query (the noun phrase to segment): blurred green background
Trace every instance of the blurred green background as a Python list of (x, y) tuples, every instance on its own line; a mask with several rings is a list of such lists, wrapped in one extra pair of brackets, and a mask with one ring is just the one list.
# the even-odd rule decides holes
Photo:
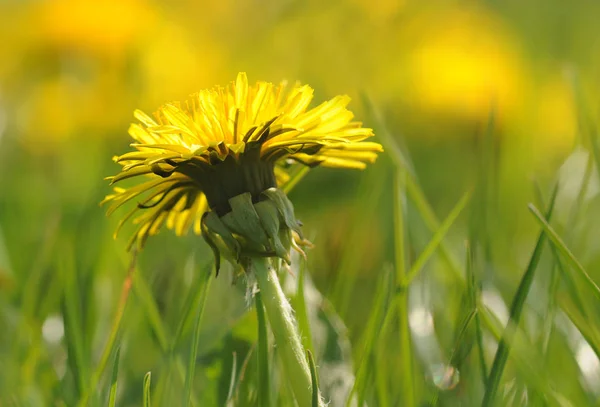
[[(0, 9), (0, 405), (21, 406), (75, 405), (96, 367), (111, 326), (131, 257), (124, 249), (130, 225), (113, 241), (118, 215), (108, 219), (97, 203), (111, 190), (103, 178), (119, 170), (110, 157), (125, 152), (130, 141), (127, 131), (134, 108), (151, 111), (166, 101), (181, 100), (197, 90), (233, 80), (238, 71), (247, 71), (250, 81), (297, 81), (314, 86), (317, 101), (347, 93), (353, 98), (350, 107), (388, 151), (364, 172), (313, 169), (290, 195), (307, 236), (317, 245), (308, 254), (306, 271), (312, 281), (305, 294), (323, 390), (333, 406), (343, 405), (351, 386), (360, 383), (354, 406), (364, 399), (371, 406), (404, 406), (402, 358), (394, 297), (394, 176), (397, 151), (402, 151), (408, 179), (404, 212), (408, 264), (413, 264), (456, 203), (470, 189), (473, 196), (436, 250), (411, 284), (408, 295), (416, 405), (427, 405), (438, 395), (438, 405), (478, 405), (485, 390), (475, 337), (483, 338), (482, 356), (489, 371), (498, 341), (486, 324), (480, 337), (470, 328), (459, 336), (461, 318), (468, 312), (465, 242), (471, 244), (478, 294), (492, 316), (504, 323), (540, 230), (527, 208), (528, 201), (545, 208), (556, 180), (560, 183), (552, 225), (594, 279), (600, 280), (598, 175), (592, 150), (600, 103), (600, 3), (592, 1), (414, 1), (410, 0), (161, 2), (138, 0), (73, 1), (3, 1)], [(165, 229), (139, 254), (133, 289), (122, 324), (118, 406), (141, 405), (143, 374), (152, 370), (152, 394), (155, 405), (180, 405), (191, 339), (190, 323), (179, 328), (211, 268), (212, 255), (199, 236), (176, 237)], [(513, 352), (501, 381), (500, 405), (598, 405), (600, 382), (598, 301), (576, 277), (566, 283), (561, 276), (572, 271), (546, 246), (525, 308), (522, 324), (524, 347)], [(246, 298), (243, 280), (234, 285), (228, 269), (210, 287), (203, 319), (194, 386), (194, 405), (256, 405), (256, 384), (251, 373), (255, 368), (256, 318)], [(290, 405), (289, 392), (274, 363), (274, 390), (281, 405)], [(110, 367), (91, 401), (106, 406)], [(296, 267), (287, 278), (292, 289), (300, 270)], [(233, 374), (235, 397), (227, 401)]]

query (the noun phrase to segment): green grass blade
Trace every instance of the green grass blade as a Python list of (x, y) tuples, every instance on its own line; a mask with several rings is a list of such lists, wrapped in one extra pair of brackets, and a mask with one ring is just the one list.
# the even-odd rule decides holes
[(307, 350), (307, 356), (309, 364), (310, 372), (311, 376), (312, 396), (312, 407), (319, 407), (319, 395), (318, 378), (317, 371), (312, 353), (310, 350)]
[[(546, 372), (540, 369), (542, 356), (538, 354), (537, 350), (527, 337), (523, 330), (518, 327), (512, 326), (514, 333), (511, 338), (511, 346), (516, 350), (512, 354), (514, 358), (515, 364), (522, 377), (527, 378), (528, 384), (532, 390), (543, 396), (544, 402), (543, 406), (552, 406), (561, 407), (572, 406), (568, 403), (561, 403), (561, 400), (565, 400), (563, 396), (554, 391), (555, 386)], [(484, 304), (478, 303), (478, 313), (487, 327), (489, 327), (489, 331), (499, 342), (504, 337), (502, 324), (495, 315)]]
[[(382, 350), (373, 355), (372, 359), (373, 361), (372, 371), (374, 371), (375, 389), (377, 397), (377, 407), (386, 407), (390, 406), (390, 397), (394, 397), (393, 396), (388, 388), (389, 371), (388, 373), (388, 365), (386, 361), (388, 357), (385, 351)], [(357, 404), (363, 406), (365, 405), (364, 400), (366, 398), (366, 394), (362, 395), (363, 404)]]
[(413, 174), (414, 172), (412, 164), (407, 154), (403, 150), (398, 139), (391, 134), (386, 125), (385, 120), (379, 109), (377, 109), (373, 101), (366, 93), (362, 92), (361, 95), (362, 102), (366, 109), (369, 121), (375, 123), (375, 132), (381, 139), (387, 153), (392, 159), (397, 168), (402, 168)]
[[(412, 201), (428, 229), (433, 233), (440, 228), (440, 223), (431, 206), (428, 202), (424, 192), (413, 177), (408, 176), (406, 180), (406, 194)], [(448, 268), (453, 274), (457, 281), (464, 283), (464, 279), (460, 265), (450, 250), (445, 245), (442, 240), (439, 247), (441, 258), (446, 264)]]
[(77, 385), (78, 396), (85, 394), (90, 378), (84, 347), (85, 339), (83, 334), (80, 298), (78, 292), (78, 285), (77, 276), (74, 263), (74, 254), (70, 246), (66, 246), (63, 251), (62, 261), (59, 265), (64, 281), (64, 289), (63, 308), (65, 332), (65, 337), (68, 354), (68, 361)]
[(268, 361), (269, 357), (268, 348), (268, 344), (267, 327), (264, 308), (260, 291), (255, 294), (255, 305), (258, 322), (258, 350), (257, 354), (258, 364), (258, 397), (259, 405), (267, 407), (271, 406), (270, 395), (270, 386), (269, 365)]
[(308, 317), (305, 293), (305, 283), (304, 285), (307, 264), (304, 258), (300, 258), (300, 262), (297, 289), (297, 293), (294, 299), (294, 308), (296, 312), (296, 317), (299, 329), (302, 334), (301, 340), (305, 349), (314, 351), (312, 340), (312, 334)]
[[(186, 299), (183, 309), (183, 316), (179, 321), (177, 328), (171, 342), (171, 350), (174, 350), (180, 342), (185, 333), (188, 332), (194, 321), (195, 316), (194, 311), (200, 307), (204, 297), (203, 289), (195, 289), (193, 290), (189, 290), (190, 292)], [(195, 285), (202, 286), (207, 278), (210, 278), (212, 272), (205, 269), (208, 267), (201, 266), (199, 269), (198, 277), (194, 284)]]
[(227, 401), (228, 403), (232, 400), (235, 393), (236, 384), (237, 380), (237, 353), (233, 351), (233, 357), (232, 370), (229, 388), (228, 390)]
[(590, 346), (598, 358), (600, 359), (600, 332), (595, 324), (591, 324), (590, 321), (580, 315), (577, 315), (573, 310), (574, 306), (569, 306), (568, 302), (563, 300), (560, 303), (562, 309), (584, 338)]
[(377, 334), (381, 339), (386, 334), (383, 324), (386, 319), (382, 316), (384, 309), (387, 317), (388, 325), (393, 313), (390, 304), (389, 292), (394, 283), (392, 269), (391, 267), (386, 267), (379, 279), (371, 312), (362, 338), (360, 342), (363, 348), (356, 372), (356, 378), (346, 401), (346, 407), (352, 405), (352, 399), (354, 395), (358, 395), (358, 405), (363, 406), (366, 390), (367, 378), (369, 371), (369, 360), (374, 351), (376, 342)]
[(411, 336), (408, 318), (409, 314), (408, 293), (408, 287), (405, 283), (407, 277), (406, 270), (405, 245), (405, 222), (404, 218), (405, 204), (406, 202), (404, 184), (406, 176), (405, 171), (399, 170), (395, 172), (394, 189), (394, 232), (396, 275), (396, 283), (399, 291), (396, 299), (399, 322), (399, 337), (400, 356), (402, 363), (401, 368), (402, 405), (406, 407), (415, 407), (414, 380), (412, 361), (413, 356), (412, 351)]
[(184, 406), (191, 406), (192, 396), (193, 381), (195, 373), (196, 362), (201, 328), (201, 323), (209, 287), (212, 280), (211, 277), (212, 273), (208, 273), (206, 279), (206, 280), (201, 289), (202, 294), (201, 296), (202, 300), (200, 301), (196, 310), (196, 318), (189, 361), (188, 362), (188, 368), (185, 380), (184, 391)]
[(596, 165), (596, 170), (599, 177), (600, 177), (600, 148), (598, 144), (598, 139), (595, 129), (590, 135), (590, 140), (592, 149), (592, 153), (594, 161)]
[[(392, 135), (387, 127), (383, 116), (371, 99), (364, 91), (361, 95), (362, 103), (366, 108), (369, 119), (373, 122), (376, 132), (381, 138), (387, 153), (393, 159), (396, 168), (406, 170), (406, 193), (413, 203), (428, 228), (432, 233), (439, 229), (440, 225), (438, 220), (416, 179), (412, 163), (409, 156), (404, 150), (397, 138)], [(451, 252), (442, 241), (440, 244), (440, 253), (442, 260), (446, 263), (450, 270), (459, 281), (463, 282), (462, 271), (457, 260), (453, 256)]]
[[(540, 260), (546, 233), (541, 230), (527, 268), (521, 280), (511, 306), (510, 315), (508, 323), (498, 347), (487, 383), (482, 405), (484, 407), (493, 405), (500, 382), (510, 351), (510, 344), (514, 335), (514, 330), (518, 327), (525, 301), (529, 293), (532, 282), (535, 275), (535, 271)], [(554, 206), (558, 189), (555, 187), (547, 212), (547, 218), (550, 219)]]
[[(473, 254), (470, 243), (467, 240), (466, 247), (466, 264), (467, 286), (468, 293), (470, 300), (470, 304), (476, 308), (480, 297), (480, 288), (476, 280), (475, 272), (473, 266)], [(481, 323), (481, 318), (478, 312), (475, 315), (475, 332), (478, 350), (478, 358), (483, 386), (487, 382), (488, 370), (484, 355), (485, 350), (483, 342), (483, 333)]]
[(91, 378), (90, 384), (86, 391), (80, 400), (77, 406), (82, 407), (87, 405), (88, 400), (91, 395), (95, 394), (96, 390), (109, 359), (113, 351), (119, 335), (122, 321), (125, 311), (132, 285), (134, 275), (136, 268), (136, 262), (137, 258), (135, 252), (132, 256), (131, 263), (127, 272), (127, 275), (123, 283), (120, 297), (107, 342), (101, 355), (98, 365)]
[(587, 285), (593, 292), (596, 297), (600, 300), (600, 289), (598, 286), (589, 275), (581, 263), (579, 262), (547, 221), (548, 217), (544, 217), (534, 205), (529, 204), (529, 209), (533, 214), (543, 229), (545, 234), (547, 235), (550, 241), (557, 250), (567, 261), (572, 268), (580, 274)]
[(404, 285), (408, 286), (419, 273), (430, 258), (435, 252), (450, 228), (456, 220), (469, 201), (471, 196), (471, 191), (467, 191), (462, 197), (439, 227), (423, 251), (415, 261), (407, 274)]
[(308, 174), (310, 168), (306, 166), (301, 166), (299, 170), (294, 173), (290, 178), (281, 188), (284, 193), (288, 194), (298, 183), (300, 181), (304, 178), (304, 176)]
[[(467, 331), (469, 327), (474, 320), (477, 313), (477, 308), (473, 308), (465, 317), (460, 326), (450, 358), (449, 366), (453, 368), (456, 366), (458, 351), (463, 341), (467, 334)], [(439, 395), (442, 388), (436, 386), (436, 390), (431, 403), (432, 407), (436, 406), (439, 399)]]
[(160, 315), (156, 301), (146, 280), (141, 273), (135, 273), (134, 280), (133, 289), (136, 296), (140, 301), (143, 308), (146, 313), (149, 322), (163, 352), (166, 352), (169, 348), (169, 340), (167, 330)]
[(379, 280), (371, 312), (361, 342), (363, 350), (358, 364), (355, 381), (346, 401), (346, 407), (352, 406), (352, 399), (356, 394), (358, 397), (358, 406), (364, 405), (367, 381), (367, 376), (369, 372), (369, 361), (376, 348), (377, 336), (378, 334), (380, 339), (386, 335), (383, 324), (386, 319), (383, 314), (385, 310), (388, 322), (393, 314), (391, 310), (389, 294), (390, 289), (393, 285), (393, 275), (391, 267), (386, 267)]
[(386, 178), (381, 169), (374, 168), (370, 173), (371, 177), (366, 176), (362, 178), (357, 192), (358, 196), (369, 196), (370, 199), (361, 200), (356, 205), (354, 210), (356, 219), (345, 240), (345, 249), (339, 263), (337, 270), (337, 277), (334, 284), (332, 298), (336, 305), (337, 310), (342, 317), (347, 316), (348, 309), (353, 300), (353, 291), (356, 285), (360, 270), (361, 258), (368, 255), (363, 247), (364, 231), (371, 221), (367, 216), (362, 215), (366, 213), (374, 213), (377, 209), (380, 200), (386, 188), (385, 182)]
[(117, 386), (119, 366), (120, 352), (120, 346), (116, 352), (111, 378), (111, 383), (109, 393), (109, 398), (108, 407), (115, 407), (116, 403)]
[(151, 407), (151, 372), (147, 372), (144, 377), (143, 384), (143, 407)]

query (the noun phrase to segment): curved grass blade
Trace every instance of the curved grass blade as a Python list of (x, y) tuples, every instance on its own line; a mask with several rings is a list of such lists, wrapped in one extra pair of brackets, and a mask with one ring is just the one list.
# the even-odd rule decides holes
[(62, 302), (62, 306), (65, 331), (65, 337), (68, 355), (68, 363), (77, 384), (77, 395), (85, 397), (90, 378), (89, 369), (86, 356), (85, 345), (85, 341), (82, 324), (82, 319), (77, 277), (74, 263), (75, 261), (73, 252), (71, 246), (65, 247), (62, 261), (59, 264), (59, 270), (63, 276), (64, 284), (64, 294)]
[[(194, 311), (200, 307), (203, 300), (204, 293), (202, 289), (190, 290), (182, 309), (183, 316), (180, 320), (171, 341), (170, 347), (172, 352), (177, 347), (185, 333), (189, 332), (194, 321)], [(199, 278), (193, 283), (199, 286), (205, 283), (205, 279), (210, 277), (211, 271), (205, 272), (209, 265), (212, 265), (212, 258), (211, 261), (199, 267)]]
[(268, 357), (268, 341), (266, 319), (265, 320), (264, 308), (260, 291), (255, 294), (255, 305), (258, 322), (258, 350), (257, 354), (258, 364), (258, 379), (259, 383), (258, 392), (258, 397), (259, 405), (267, 407), (271, 406), (270, 395), (270, 383)]
[(312, 336), (307, 310), (305, 294), (305, 279), (307, 263), (304, 259), (300, 257), (299, 273), (297, 287), (297, 294), (294, 299), (294, 308), (296, 312), (296, 317), (300, 331), (302, 334), (301, 340), (305, 349), (313, 351)]
[[(556, 387), (545, 370), (540, 369), (542, 357), (534, 346), (528, 339), (523, 330), (518, 327), (513, 326), (515, 335), (511, 337), (511, 346), (515, 349), (514, 356), (514, 361), (517, 368), (523, 377), (526, 377), (533, 390), (543, 396), (545, 406), (565, 407), (572, 406), (570, 403), (564, 403), (565, 397), (553, 389)], [(494, 338), (499, 341), (503, 338), (503, 325), (495, 314), (483, 304), (479, 302), (478, 307), (478, 313)]]
[(567, 316), (579, 331), (583, 337), (590, 346), (598, 358), (600, 359), (600, 331), (594, 324), (590, 324), (590, 321), (580, 315), (577, 315), (573, 309), (577, 307), (567, 301), (563, 300), (560, 302), (560, 306)]
[(309, 172), (310, 168), (306, 166), (301, 166), (299, 170), (294, 173), (290, 178), (281, 188), (283, 192), (287, 194), (297, 185), (299, 181), (303, 179), (305, 175)]
[(436, 231), (431, 239), (425, 248), (413, 264), (411, 268), (408, 272), (403, 285), (408, 286), (421, 270), (430, 258), (435, 252), (450, 228), (456, 220), (469, 201), (471, 196), (471, 191), (467, 191), (462, 197)]
[[(467, 330), (472, 322), (476, 316), (477, 312), (477, 308), (473, 308), (466, 316), (462, 322), (458, 333), (456, 338), (454, 347), (450, 357), (449, 366), (454, 367), (455, 366), (458, 352), (460, 346), (467, 333)], [(439, 399), (439, 394), (442, 388), (437, 387), (431, 403), (432, 407), (436, 406)]]
[(165, 352), (168, 350), (169, 342), (167, 330), (161, 318), (158, 306), (148, 283), (142, 274), (138, 273), (134, 276), (134, 283), (133, 287), (134, 293), (141, 303), (143, 308), (146, 313), (148, 320), (155, 334), (162, 351)]
[[(389, 305), (389, 288), (393, 286), (393, 275), (391, 266), (385, 268), (379, 280), (373, 303), (372, 309), (361, 342), (364, 348), (358, 366), (354, 383), (346, 402), (346, 407), (352, 406), (353, 396), (358, 395), (358, 406), (364, 405), (367, 381), (369, 362), (371, 356), (374, 352), (378, 334), (380, 338), (385, 336), (384, 321), (387, 317), (388, 321), (393, 314)], [(385, 309), (385, 317), (383, 314)]]
[(151, 372), (147, 372), (144, 377), (143, 384), (143, 407), (151, 407), (151, 394), (150, 390), (151, 386)]
[(110, 389), (109, 392), (109, 398), (108, 407), (115, 407), (116, 403), (117, 383), (119, 366), (120, 354), (120, 347), (116, 350), (115, 360), (112, 372)]
[(233, 398), (236, 386), (237, 370), (237, 353), (233, 351), (233, 360), (232, 371), (229, 389), (228, 388), (227, 403), (229, 403)]
[(131, 290), (133, 282), (133, 278), (136, 268), (136, 263), (137, 255), (134, 250), (130, 265), (125, 279), (122, 286), (121, 294), (115, 315), (113, 321), (107, 342), (102, 353), (99, 363), (91, 378), (90, 384), (86, 391), (80, 400), (77, 406), (82, 407), (87, 405), (90, 396), (95, 393), (103, 373), (114, 348), (120, 333), (121, 325), (125, 310)]
[[(493, 405), (500, 382), (510, 351), (511, 342), (514, 336), (515, 330), (519, 323), (525, 301), (530, 290), (535, 275), (535, 271), (540, 260), (546, 233), (543, 229), (538, 236), (536, 245), (531, 257), (527, 268), (521, 280), (511, 306), (509, 319), (496, 353), (487, 383), (482, 405), (483, 407), (487, 407)], [(547, 211), (547, 220), (551, 217), (556, 199), (558, 188), (555, 186)]]
[(311, 375), (312, 397), (312, 407), (319, 407), (319, 396), (318, 377), (316, 368), (313, 356), (311, 351), (307, 349), (307, 356)]
[(201, 297), (202, 299), (199, 303), (196, 312), (196, 318), (192, 342), (192, 346), (188, 363), (188, 368), (185, 381), (184, 390), (184, 406), (190, 406), (192, 397), (192, 388), (195, 371), (197, 355), (197, 351), (199, 344), (202, 317), (211, 280), (212, 273), (207, 275), (207, 279), (201, 290), (202, 294)]
[(581, 275), (588, 286), (593, 292), (596, 297), (600, 300), (600, 288), (589, 275), (581, 263), (579, 262), (547, 221), (548, 216), (545, 218), (533, 204), (529, 204), (528, 207), (538, 221), (551, 242), (558, 251), (572, 267), (575, 270)]
[(394, 194), (394, 236), (395, 248), (396, 282), (398, 291), (396, 300), (399, 323), (399, 332), (400, 336), (399, 341), (400, 353), (402, 361), (401, 372), (402, 372), (401, 381), (403, 400), (402, 406), (413, 407), (416, 405), (415, 400), (415, 392), (412, 357), (413, 357), (409, 323), (408, 285), (404, 284), (407, 280), (406, 267), (405, 244), (405, 224), (404, 213), (406, 205), (405, 188), (405, 180), (406, 176), (404, 170), (398, 169), (395, 175), (393, 192)]
[[(416, 178), (413, 164), (406, 150), (401, 144), (397, 137), (392, 136), (386, 125), (385, 120), (381, 112), (376, 107), (372, 100), (366, 93), (362, 92), (361, 98), (371, 122), (375, 123), (376, 132), (381, 138), (386, 150), (397, 168), (405, 171), (407, 176), (405, 181), (406, 193), (409, 196), (427, 227), (432, 233), (439, 229), (440, 224), (435, 214)], [(441, 258), (447, 265), (449, 269), (460, 282), (464, 283), (461, 267), (451, 252), (442, 241), (440, 244), (440, 254)]]

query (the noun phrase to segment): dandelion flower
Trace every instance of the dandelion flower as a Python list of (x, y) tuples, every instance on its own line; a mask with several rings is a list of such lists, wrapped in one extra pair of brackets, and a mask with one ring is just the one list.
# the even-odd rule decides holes
[(144, 181), (128, 188), (117, 187), (102, 203), (110, 203), (108, 214), (133, 199), (138, 203), (124, 218), (119, 226), (132, 217), (138, 228), (130, 241), (130, 246), (135, 243), (141, 248), (148, 237), (157, 233), (165, 225), (181, 236), (191, 229), (197, 234), (202, 234), (217, 254), (224, 248), (237, 260), (247, 254), (287, 258), (286, 254), (293, 243), (292, 234), (300, 233), (298, 221), (294, 218), (292, 205), (278, 187), (285, 181), (286, 174), (283, 163), (293, 161), (312, 167), (319, 166), (361, 169), (374, 160), (383, 147), (379, 144), (365, 140), (373, 135), (372, 130), (353, 120), (353, 114), (346, 107), (350, 100), (349, 96), (337, 96), (310, 109), (314, 89), (306, 85), (296, 85), (287, 92), (285, 83), (277, 85), (261, 81), (250, 87), (245, 73), (240, 73), (230, 86), (199, 91), (184, 102), (166, 103), (152, 117), (136, 109), (134, 116), (140, 122), (130, 125), (129, 133), (135, 141), (131, 146), (136, 150), (113, 158), (123, 167), (118, 174), (107, 178), (114, 184), (132, 177)]
[[(136, 142), (131, 145), (137, 150), (114, 158), (122, 167), (121, 172), (109, 179), (115, 183), (131, 178), (144, 179), (142, 183), (126, 188), (119, 187), (102, 202), (110, 203), (109, 214), (132, 199), (138, 203), (120, 223), (132, 218), (139, 227), (130, 242), (141, 248), (149, 235), (157, 234), (164, 224), (180, 235), (192, 228), (205, 239), (214, 252), (217, 273), (221, 255), (254, 273), (280, 354), (298, 405), (314, 405), (311, 374), (291, 308), (281, 288), (276, 271), (280, 258), (290, 264), (289, 252), (292, 247), (299, 249), (294, 240), (303, 241), (299, 223), (295, 218), (293, 206), (279, 186), (285, 181), (286, 174), (283, 163), (291, 160), (309, 166), (323, 166), (361, 169), (374, 160), (382, 148), (378, 143), (364, 141), (373, 135), (372, 130), (352, 121), (353, 115), (346, 107), (349, 102), (348, 96), (338, 96), (309, 110), (314, 93), (310, 87), (297, 85), (286, 93), (284, 83), (277, 86), (263, 81), (249, 87), (245, 73), (241, 73), (228, 88), (217, 87), (194, 94), (186, 102), (165, 104), (151, 117), (140, 111), (134, 112), (139, 123), (131, 125), (129, 132)], [(317, 406), (325, 406), (317, 390)]]

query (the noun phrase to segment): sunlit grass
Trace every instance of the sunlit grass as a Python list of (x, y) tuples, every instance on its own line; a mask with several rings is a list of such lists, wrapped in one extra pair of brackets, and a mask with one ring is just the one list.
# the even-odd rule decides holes
[[(336, 185), (336, 175), (323, 170), (291, 174), (294, 182), (304, 177), (298, 212), (316, 245), (305, 260), (297, 256), (290, 270), (279, 273), (292, 304), (305, 347), (311, 351), (311, 378), (332, 406), (574, 405), (594, 405), (598, 399), (600, 333), (597, 242), (593, 231), (598, 219), (596, 134), (576, 151), (587, 154), (578, 188), (564, 195), (571, 185), (556, 184), (561, 168), (543, 178), (523, 197), (501, 196), (495, 175), (493, 128), (479, 137), (472, 179), (455, 179), (449, 168), (448, 189), (432, 195), (419, 171), (425, 164), (399, 141), (403, 138), (380, 107), (370, 101), (366, 107), (366, 119), (386, 146), (387, 156), (366, 173), (343, 178), (347, 185)], [(94, 197), (75, 209), (66, 196), (56, 208), (60, 221), (49, 219), (33, 201), (13, 199), (1, 203), (0, 224), (4, 248), (17, 272), (0, 281), (0, 328), (9, 335), (0, 335), (0, 405), (167, 406), (171, 405), (284, 406), (294, 404), (259, 298), (246, 295), (244, 275), (235, 279), (227, 267), (215, 280), (210, 250), (202, 241), (191, 236), (175, 243), (168, 234), (162, 234), (133, 260), (111, 239), (112, 224), (104, 219)], [(328, 225), (318, 221), (329, 205), (348, 212), (349, 225)], [(22, 173), (0, 176), (0, 183), (9, 191), (35, 173), (25, 165)], [(326, 239), (338, 227), (348, 232), (339, 246), (329, 245)], [(516, 201), (512, 215), (526, 223), (516, 226), (500, 211), (512, 202)], [(17, 232), (34, 224), (40, 230), (32, 243)], [(373, 231), (380, 233), (381, 250), (375, 253), (368, 250)], [(31, 216), (34, 221), (11, 216), (15, 211)], [(85, 175), (95, 180), (104, 167)], [(32, 158), (24, 154), (18, 158), (25, 163)], [(554, 207), (543, 215), (539, 208)], [(98, 182), (98, 197), (105, 193)]]

